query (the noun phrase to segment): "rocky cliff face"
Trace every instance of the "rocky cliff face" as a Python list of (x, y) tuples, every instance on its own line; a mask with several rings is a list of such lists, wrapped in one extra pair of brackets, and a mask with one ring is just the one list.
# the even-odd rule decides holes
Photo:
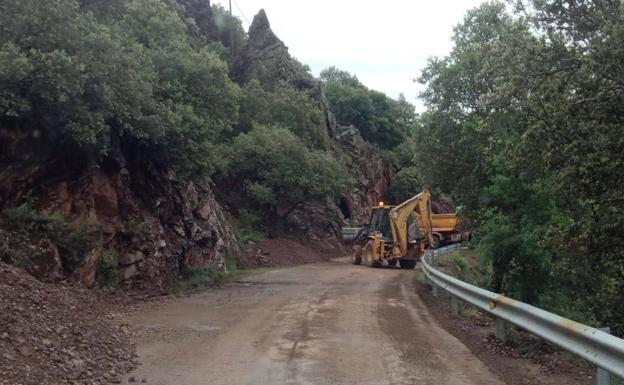
[(68, 271), (67, 266), (62, 266), (56, 247), (48, 241), (33, 247), (31, 266), (31, 271), (41, 279), (51, 281), (62, 279), (63, 273), (72, 275), (87, 286), (94, 286), (97, 267), (105, 253), (114, 256), (118, 264), (119, 281), (126, 287), (139, 288), (168, 288), (183, 269), (214, 267), (224, 269), (226, 253), (236, 253), (238, 246), (233, 232), (226, 220), (219, 204), (215, 201), (210, 180), (200, 184), (180, 182), (167, 170), (154, 167), (148, 163), (131, 163), (112, 169), (97, 165), (85, 168), (78, 176), (59, 174), (53, 162), (24, 167), (6, 166), (0, 169), (0, 180), (4, 181), (0, 189), (0, 206), (4, 207), (16, 204), (26, 191), (38, 197), (38, 208), (47, 212), (61, 213), (69, 222), (95, 228), (97, 236), (92, 249), (75, 271)]
[(340, 208), (344, 216), (354, 224), (361, 224), (369, 222), (370, 208), (382, 201), (386, 191), (397, 171), (395, 166), (384, 162), (378, 155), (376, 149), (369, 143), (365, 141), (353, 127), (338, 127), (339, 134), (337, 136), (341, 149), (346, 155), (350, 161), (350, 169), (355, 182), (354, 188), (341, 196)]
[[(96, 272), (102, 260), (113, 258), (119, 280), (125, 288), (169, 288), (184, 269), (207, 268), (225, 269), (225, 257), (239, 252), (234, 233), (213, 193), (215, 188), (209, 179), (195, 184), (182, 181), (156, 159), (136, 159), (131, 144), (113, 143), (109, 156), (102, 161), (75, 157), (70, 151), (39, 148), (27, 138), (13, 138), (0, 133), (0, 143), (3, 149), (0, 159), (0, 210), (18, 205), (32, 197), (36, 198), (35, 208), (51, 213), (59, 213), (70, 223), (95, 229), (95, 237), (89, 250), (75, 267), (64, 262), (62, 248), (51, 239), (37, 239), (17, 238), (0, 228), (0, 258), (16, 251), (26, 257), (29, 271), (44, 281), (57, 281), (70, 277), (92, 287), (96, 280)], [(362, 139), (355, 128), (338, 127), (320, 85), (300, 63), (291, 57), (286, 46), (272, 31), (265, 12), (260, 11), (252, 23), (247, 44), (240, 56), (240, 62), (232, 74), (242, 84), (256, 78), (267, 89), (286, 86), (307, 92), (317, 101), (324, 114), (324, 123), (329, 140), (327, 149), (340, 154), (340, 158), (345, 160), (355, 182), (354, 187), (335, 202), (305, 203), (288, 215), (288, 223), (273, 235), (287, 235), (340, 248), (340, 228), (348, 223), (362, 223), (368, 220), (369, 208), (380, 200), (395, 172), (394, 168), (381, 160), (373, 147)], [(209, 3), (192, 0), (184, 0), (185, 9), (196, 17), (199, 29), (208, 37), (214, 28)]]
[(342, 154), (349, 164), (348, 168), (355, 182), (354, 189), (343, 194), (340, 201), (321, 204), (308, 203), (300, 207), (291, 214), (289, 231), (293, 233), (305, 234), (312, 240), (329, 239), (335, 244), (339, 243), (341, 227), (349, 223), (363, 223), (368, 221), (371, 207), (381, 200), (396, 170), (394, 166), (386, 164), (380, 159), (374, 147), (362, 139), (355, 127), (339, 127), (322, 90), (320, 81), (314, 79), (301, 64), (291, 57), (286, 46), (272, 31), (265, 11), (261, 10), (255, 17), (249, 30), (249, 41), (243, 52), (240, 67), (237, 71), (237, 76), (241, 84), (256, 78), (267, 90), (281, 84), (308, 92), (318, 102), (325, 117), (325, 126), (328, 135), (332, 140), (332, 149)]

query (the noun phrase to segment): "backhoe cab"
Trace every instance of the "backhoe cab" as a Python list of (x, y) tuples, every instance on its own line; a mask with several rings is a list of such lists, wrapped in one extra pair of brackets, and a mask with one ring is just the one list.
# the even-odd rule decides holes
[(427, 246), (433, 242), (431, 226), (430, 192), (426, 190), (397, 206), (387, 206), (382, 202), (372, 209), (370, 220), (368, 227), (363, 228), (354, 240), (352, 256), (352, 263), (356, 265), (363, 263), (372, 267), (381, 267), (385, 261), (387, 265), (392, 266), (399, 264), (401, 268), (410, 269), (414, 268)]

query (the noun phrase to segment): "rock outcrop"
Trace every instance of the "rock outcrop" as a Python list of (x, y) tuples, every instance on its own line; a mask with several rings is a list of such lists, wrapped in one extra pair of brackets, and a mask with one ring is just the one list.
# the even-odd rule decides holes
[(291, 57), (286, 46), (275, 34), (271, 29), (265, 10), (260, 10), (253, 20), (248, 33), (248, 42), (241, 55), (241, 59), (235, 75), (240, 84), (244, 84), (253, 79), (257, 79), (265, 89), (270, 90), (281, 84), (290, 85), (297, 82), (306, 81), (312, 83), (313, 77), (308, 73), (303, 65)]
[(215, 21), (210, 0), (177, 0), (177, 2), (183, 9), (183, 15), (188, 18), (194, 21), (195, 31), (191, 30), (191, 34), (200, 37), (206, 38), (213, 41), (218, 41), (220, 37), (219, 27)]
[(338, 127), (340, 132), (337, 137), (342, 151), (348, 158), (350, 162), (349, 169), (355, 182), (354, 187), (349, 191), (345, 192), (341, 198), (340, 206), (343, 216), (356, 226), (368, 222), (370, 214), (370, 209), (384, 199), (384, 195), (397, 171), (396, 166), (384, 162), (378, 155), (376, 148), (362, 138), (357, 130), (352, 127)]
[[(55, 174), (45, 164), (17, 170), (10, 167), (0, 170), (0, 178), (5, 182), (0, 189), (0, 196), (18, 198), (21, 192), (34, 191), (39, 201), (39, 208), (46, 212), (60, 213), (69, 221), (76, 224), (94, 226), (100, 238), (75, 271), (64, 270), (87, 286), (93, 286), (96, 278), (96, 271), (104, 254), (112, 254), (117, 260), (119, 280), (125, 287), (166, 289), (175, 281), (182, 270), (213, 267), (225, 270), (225, 256), (229, 253), (236, 253), (238, 248), (234, 233), (228, 224), (221, 208), (214, 198), (210, 181), (196, 184), (179, 181), (168, 171), (150, 167), (145, 163), (125, 166), (112, 170), (99, 166), (88, 167), (77, 177), (66, 175), (50, 179), (48, 175)], [(37, 249), (42, 261), (49, 261), (47, 266), (32, 273), (46, 281), (57, 280), (60, 268), (54, 246), (48, 243), (39, 245)]]

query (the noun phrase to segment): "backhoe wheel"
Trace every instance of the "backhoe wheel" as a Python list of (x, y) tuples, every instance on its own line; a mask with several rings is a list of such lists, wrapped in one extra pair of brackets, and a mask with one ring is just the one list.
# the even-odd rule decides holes
[(432, 244), (429, 246), (433, 249), (436, 249), (440, 247), (441, 243), (441, 240), (439, 235), (434, 234), (433, 237), (432, 235), (433, 240)]
[(374, 259), (373, 242), (369, 240), (365, 246), (362, 254), (364, 261), (365, 264), (370, 267), (380, 267), (381, 265), (380, 261), (375, 261)]
[(356, 245), (352, 247), (351, 261), (353, 265), (360, 265), (362, 261), (362, 248), (360, 245)]
[(398, 262), (396, 259), (391, 259), (387, 261), (388, 265), (388, 266), (392, 267), (396, 267)]
[(401, 269), (414, 269), (416, 265), (416, 260), (399, 260), (399, 262)]

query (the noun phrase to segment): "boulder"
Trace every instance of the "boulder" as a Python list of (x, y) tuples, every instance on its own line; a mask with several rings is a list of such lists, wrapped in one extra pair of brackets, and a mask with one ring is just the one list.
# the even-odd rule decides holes
[(38, 248), (34, 250), (32, 261), (32, 265), (28, 269), (31, 273), (41, 280), (47, 282), (56, 282), (63, 279), (63, 273), (62, 264), (58, 248), (48, 239), (42, 239), (39, 243)]
[(127, 266), (132, 265), (144, 260), (145, 257), (141, 251), (135, 251), (137, 252), (132, 252), (123, 254), (118, 260), (118, 264), (121, 266)]

